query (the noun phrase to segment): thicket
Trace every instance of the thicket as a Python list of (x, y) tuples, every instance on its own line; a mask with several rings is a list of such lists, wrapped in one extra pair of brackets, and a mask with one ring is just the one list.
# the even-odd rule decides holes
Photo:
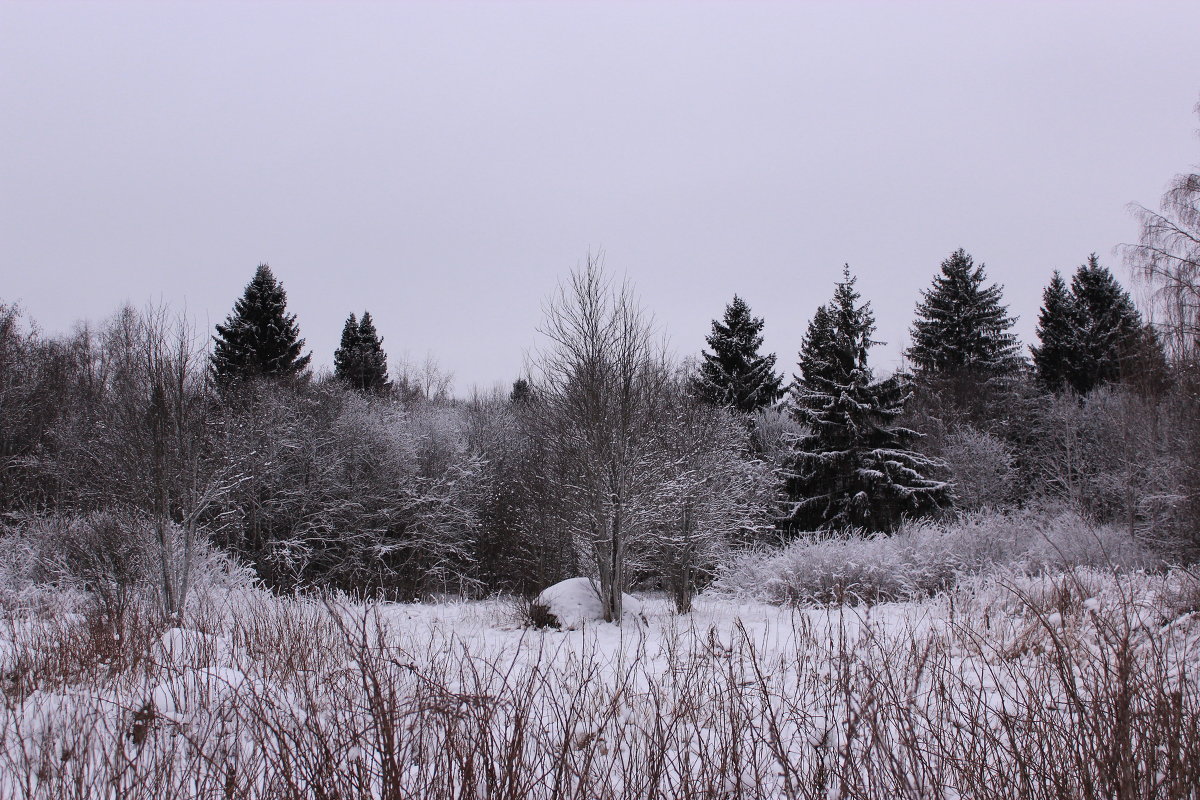
[[(598, 264), (590, 264), (559, 295), (551, 343), (533, 373), (512, 388), (455, 400), (434, 363), (389, 383), (377, 368), (370, 392), (351, 380), (293, 369), (277, 375), (216, 373), (201, 335), (163, 309), (123, 309), (101, 325), (82, 325), (66, 336), (45, 336), (13, 306), (0, 306), (0, 514), (8, 531), (94, 530), (110, 577), (120, 583), (122, 547), (138, 541), (141, 568), (169, 614), (178, 614), (192, 583), (192, 564), (208, 544), (234, 557), (275, 591), (330, 589), (399, 599), (508, 592), (531, 594), (566, 576), (596, 573), (615, 591), (637, 586), (669, 591), (684, 611), (695, 595), (742, 551), (784, 538), (842, 539), (853, 548), (860, 517), (892, 466), (865, 421), (904, 431), (909, 464), (921, 463), (929, 486), (946, 487), (944, 501), (865, 516), (873, 530), (902, 532), (877, 552), (902, 547), (923, 510), (927, 525), (953, 527), (956, 515), (978, 511), (1025, 514), (1053, 506), (1138, 548), (1189, 558), (1200, 544), (1197, 532), (1197, 402), (1190, 362), (1169, 360), (1167, 379), (1146, 380), (1124, 351), (1114, 377), (1086, 393), (1048, 393), (1030, 368), (980, 375), (974, 391), (962, 391), (972, 371), (951, 364), (954, 392), (939, 391), (947, 378), (931, 365), (918, 374), (875, 381), (864, 362), (872, 327), (866, 317), (843, 343), (819, 313), (791, 400), (750, 414), (714, 404), (712, 393), (697, 393), (697, 375), (668, 361), (629, 288), (610, 284)], [(863, 458), (822, 473), (823, 455), (799, 457), (815, 442), (846, 453), (838, 430), (858, 430)], [(850, 296), (834, 311), (852, 322), (870, 311)], [(807, 530), (794, 511), (821, 499), (823, 510)], [(971, 535), (987, 541), (996, 531), (976, 524)], [(983, 275), (965, 271), (968, 289)], [(999, 336), (1006, 360), (1012, 343)], [(278, 303), (273, 311), (296, 323)]]

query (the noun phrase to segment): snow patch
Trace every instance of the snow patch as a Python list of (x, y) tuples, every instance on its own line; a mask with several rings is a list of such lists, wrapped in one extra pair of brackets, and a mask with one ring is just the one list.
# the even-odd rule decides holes
[(234, 693), (246, 682), (246, 676), (238, 670), (227, 668), (215, 668), (185, 672), (159, 684), (152, 689), (145, 705), (151, 705), (157, 712), (169, 715), (179, 715), (191, 713), (201, 708), (210, 708)]

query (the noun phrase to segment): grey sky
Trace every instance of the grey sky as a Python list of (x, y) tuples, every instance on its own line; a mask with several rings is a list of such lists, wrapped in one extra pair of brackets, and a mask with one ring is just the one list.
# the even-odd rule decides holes
[(1137, 235), (1127, 202), (1155, 203), (1169, 178), (1200, 160), (1193, 106), (1200, 97), (1200, 3), (556, 3), (415, 4), (9, 3), (0, 6), (0, 299), (19, 302), (50, 332), (153, 299), (184, 305), (207, 326), (223, 319), (259, 261), (269, 261), (284, 284), (317, 363), (328, 365), (346, 314), (370, 309), (392, 356), (435, 354), (459, 387), (512, 380), (534, 338), (542, 301), (571, 267), (602, 246), (610, 269), (627, 273), (681, 355), (699, 351), (709, 324), (736, 291), (767, 321), (766, 339), (790, 375), (808, 318), (849, 262), (878, 315), (881, 368), (896, 363), (918, 295), (945, 256), (961, 245), (1003, 283), (1023, 341), (1030, 341), (1042, 289), (1054, 267), (1070, 270), (1094, 250), (1124, 280), (1112, 247)]

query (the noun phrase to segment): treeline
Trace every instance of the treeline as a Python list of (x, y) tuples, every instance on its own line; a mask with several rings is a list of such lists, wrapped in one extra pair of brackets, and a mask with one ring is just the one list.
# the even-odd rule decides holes
[(187, 596), (192, 555), (212, 544), (250, 565), (265, 583), (280, 591), (324, 587), (395, 598), (505, 591), (529, 593), (575, 573), (599, 577), (609, 618), (620, 618), (621, 592), (633, 584), (670, 590), (681, 611), (734, 550), (788, 537), (892, 530), (906, 518), (1057, 503), (1098, 522), (1120, 522), (1137, 539), (1184, 553), (1200, 548), (1200, 370), (1194, 238), (1168, 236), (1161, 220), (1197, 232), (1195, 175), (1180, 177), (1193, 192), (1169, 194), (1162, 214), (1147, 212), (1143, 244), (1128, 252), (1157, 294), (1159, 325), (1149, 325), (1112, 273), (1093, 256), (1069, 277), (1050, 275), (1032, 348), (1018, 341), (1000, 288), (963, 249), (949, 255), (916, 303), (906, 370), (878, 377), (867, 362), (876, 323), (848, 268), (810, 321), (791, 379), (777, 372), (775, 355), (761, 353), (763, 323), (739, 296), (732, 299), (695, 362), (671, 363), (628, 285), (612, 282), (595, 260), (570, 276), (550, 302), (542, 332), (548, 344), (509, 391), (451, 399), (447, 377), (428, 364), (423, 375), (388, 376), (386, 354), (370, 313), (347, 318), (331, 375), (315, 377), (283, 285), (262, 265), (210, 341), (164, 309), (122, 309), (106, 323), (46, 337), (12, 305), (0, 305), (0, 511), (10, 530), (39, 525), (87, 538), (99, 582), (115, 573), (121, 542), (143, 541), (167, 611), (178, 612)]

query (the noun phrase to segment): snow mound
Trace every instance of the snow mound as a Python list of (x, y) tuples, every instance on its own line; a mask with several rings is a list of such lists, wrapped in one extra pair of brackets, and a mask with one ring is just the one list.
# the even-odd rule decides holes
[[(603, 621), (603, 609), (599, 594), (599, 584), (591, 578), (577, 577), (567, 579), (545, 589), (535, 599), (535, 604), (544, 607), (556, 618), (563, 629), (574, 630), (582, 626), (584, 622)], [(623, 617), (643, 618), (641, 602), (628, 594), (622, 594)]]

